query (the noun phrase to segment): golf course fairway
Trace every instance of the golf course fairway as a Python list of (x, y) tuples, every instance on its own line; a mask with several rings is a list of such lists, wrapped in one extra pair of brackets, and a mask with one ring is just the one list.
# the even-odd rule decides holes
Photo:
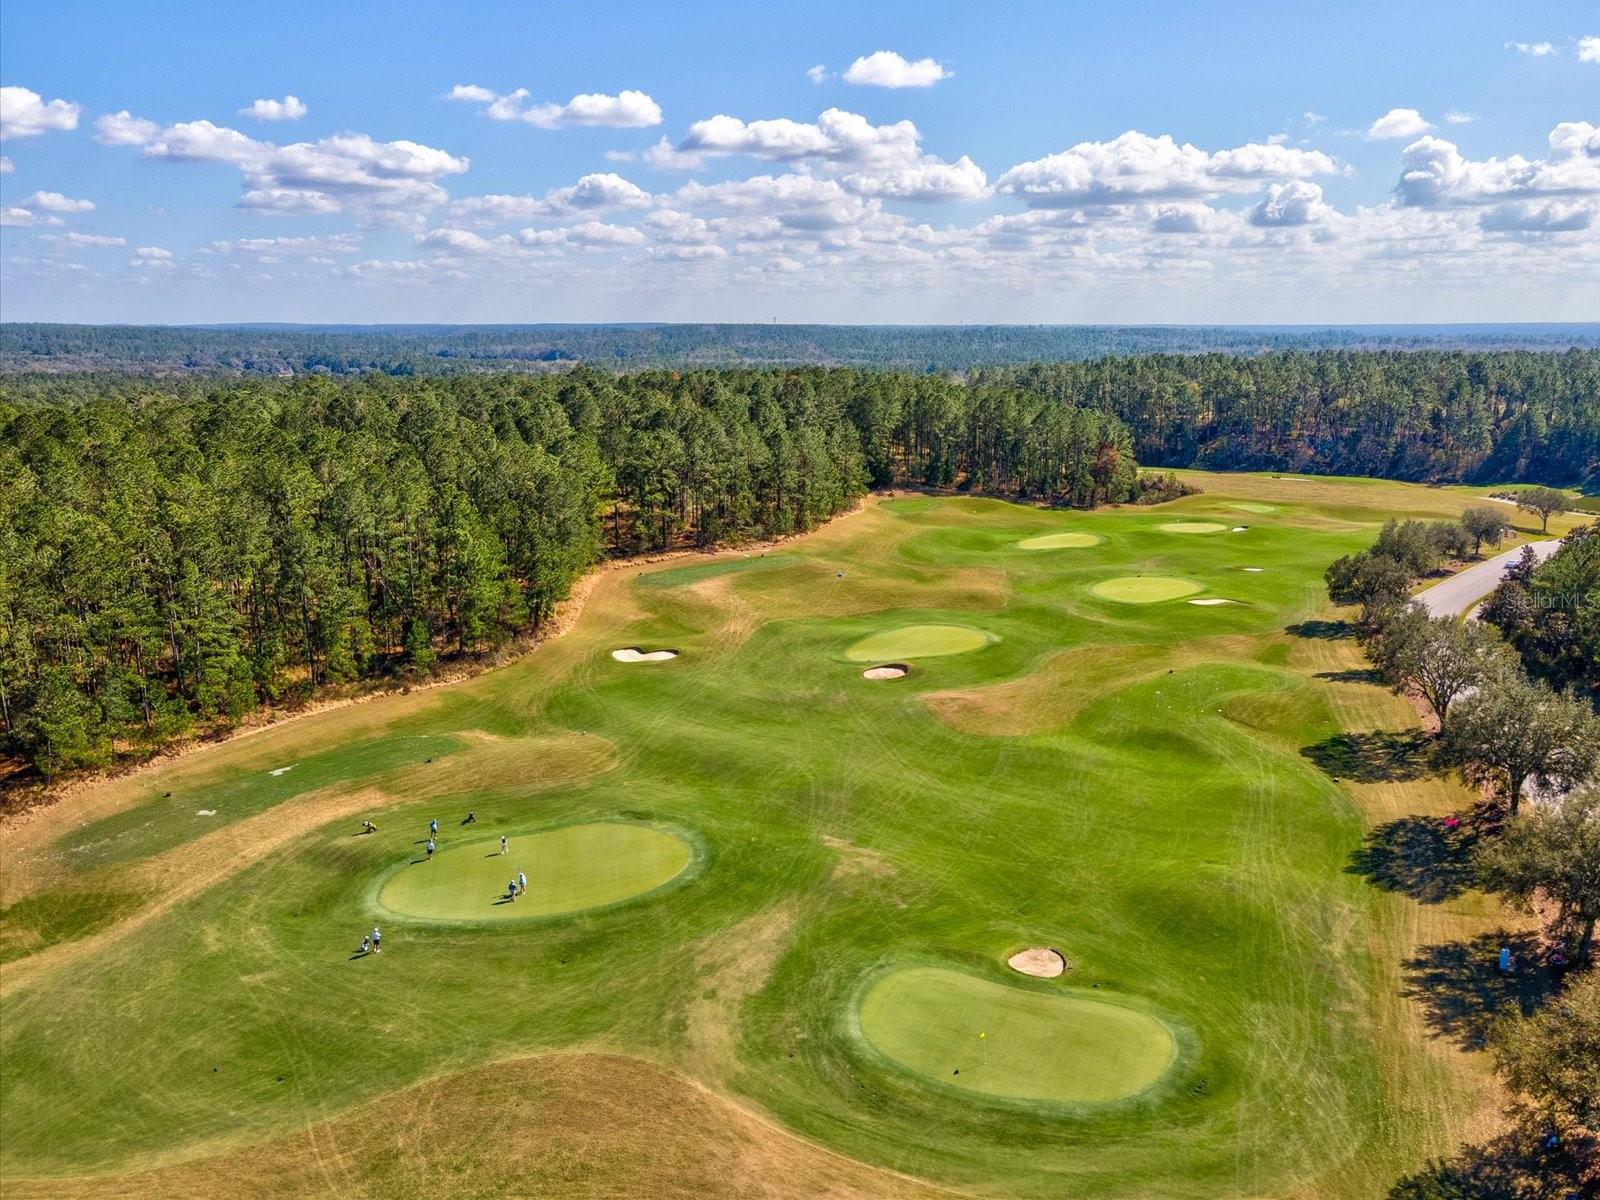
[(905, 626), (870, 636), (855, 643), (846, 652), (847, 658), (857, 662), (899, 658), (914, 659), (960, 654), (980, 649), (994, 640), (991, 635), (977, 629), (956, 625), (927, 624)]
[(1090, 590), (1099, 597), (1125, 604), (1151, 604), (1192, 595), (1205, 589), (1202, 584), (1188, 579), (1157, 576), (1130, 576), (1110, 579), (1094, 584)]
[(1017, 542), (1017, 548), (1025, 550), (1042, 550), (1089, 547), (1099, 544), (1103, 539), (1098, 535), (1081, 532), (1065, 532), (1056, 534), (1042, 535)]
[[(1470, 889), (1442, 904), (1415, 898), (1391, 856), (1479, 798), (1453, 774), (1395, 754), (1420, 728), (1410, 699), (1373, 684), (1355, 631), (1324, 597), (1328, 564), (1369, 546), (1390, 518), (1455, 519), (1488, 489), (1181, 472), (1198, 493), (1162, 504), (1065, 511), (962, 494), (877, 498), (781, 547), (622, 560), (595, 570), (535, 649), (464, 678), (308, 713), (66, 791), (0, 836), (0, 1194), (11, 1200), (549, 1197), (865, 1197), (871, 1200), (1372, 1200), (1499, 1120), (1500, 1099), (1463, 1008), (1522, 919)], [(1172, 536), (1161, 524), (1208, 524), (1233, 503), (1267, 506), (1244, 536)], [(1058, 948), (1062, 974), (1030, 978), (1005, 964), (1021, 947)], [(1093, 547), (1024, 553), (1019, 544), (1062, 536), (1099, 538)], [(614, 660), (627, 647), (681, 652), (652, 666)], [(382, 954), (358, 951), (376, 925)]]
[(1226, 531), (1229, 527), (1218, 522), (1202, 521), (1175, 521), (1161, 524), (1160, 529), (1166, 532), (1184, 534), (1204, 534)]
[[(480, 839), (442, 850), (430, 862), (420, 855), (396, 871), (380, 888), (377, 903), (395, 915), (445, 921), (491, 921), (563, 914), (611, 905), (658, 888), (680, 874), (692, 860), (691, 846), (674, 834), (646, 826), (607, 822), (567, 826), (511, 838), (503, 856), (495, 839)], [(527, 892), (508, 899), (508, 881), (521, 872), (527, 876)]]
[(1003, 985), (947, 968), (911, 967), (895, 971), (874, 983), (861, 1002), (859, 1021), (863, 1035), (880, 1052), (912, 1072), (943, 1085), (999, 1098), (1072, 1104), (1100, 1104), (1124, 1099), (1151, 1087), (1173, 1066), (1178, 1045), (1170, 1029), (1155, 1017), (1119, 1004), (1068, 992), (1054, 994)]

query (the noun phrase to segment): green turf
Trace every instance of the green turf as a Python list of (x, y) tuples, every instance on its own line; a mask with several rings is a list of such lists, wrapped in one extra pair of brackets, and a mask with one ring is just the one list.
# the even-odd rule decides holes
[(1201, 534), (1225, 531), (1229, 527), (1220, 523), (1207, 521), (1175, 521), (1161, 524), (1160, 529), (1166, 532), (1184, 534)]
[[(570, 913), (611, 905), (657, 889), (683, 872), (693, 858), (690, 844), (674, 834), (647, 826), (601, 821), (511, 837), (503, 855), (497, 838), (482, 838), (439, 850), (430, 862), (422, 851), (409, 858), (381, 885), (376, 902), (394, 915), (444, 921), (499, 921)], [(510, 900), (508, 882), (519, 873), (527, 875), (527, 891)]]
[[(1205, 492), (1167, 505), (1068, 514), (968, 497), (924, 497), (878, 505), (784, 551), (794, 561), (719, 575), (717, 589), (693, 588), (706, 563), (657, 586), (648, 566), (604, 582), (578, 625), (532, 654), (469, 681), (364, 708), (369, 734), (329, 748), (338, 714), (310, 717), (272, 736), (307, 749), (267, 765), (250, 737), (139, 777), (141, 804), (85, 828), (64, 829), (41, 893), (6, 910), (7, 948), (75, 937), (125, 911), (141, 856), (190, 845), (224, 822), (326, 787), (380, 787), (379, 833), (360, 837), (347, 816), (309, 829), (246, 868), (6, 995), (0, 1027), (0, 1178), (122, 1170), (306, 1129), (425, 1079), (540, 1051), (599, 1048), (682, 1069), (798, 1134), (845, 1155), (994, 1196), (1238, 1200), (1270, 1196), (1366, 1200), (1432, 1155), (1451, 1152), (1477, 1097), (1461, 1095), (1400, 994), (1409, 902), (1350, 871), (1365, 828), (1349, 793), (1316, 765), (1337, 733), (1322, 665), (1324, 624), (1322, 573), (1333, 559), (1368, 545), (1388, 516), (1458, 511), (1478, 493), (1357, 481), (1291, 483), (1184, 473)], [(858, 1002), (887, 969), (933, 964), (1026, 997), (1121, 998), (1114, 1012), (1154, 1013), (1181, 1036), (1180, 1059), (1153, 1087), (1124, 1102), (995, 1101), (907, 1068), (915, 1051), (872, 1050), (857, 1022)], [(428, 918), (393, 915), (384, 884), (413, 888), (486, 862), (493, 892), (523, 861), (471, 859), (497, 842), (615, 821), (693, 833), (694, 863), (646, 898), (530, 921), (462, 920), (482, 909), (477, 882), (428, 899)], [(1094, 586), (1138, 576), (1191, 580), (1238, 605), (1108, 604)], [(1002, 984), (1004, 955), (1026, 944), (1060, 946), (1073, 967), (1061, 980)], [(1269, 499), (1247, 538), (1174, 537), (1160, 527)], [(428, 819), (473, 810), (482, 842), (457, 846), (451, 823), (438, 862), (407, 866)], [(570, 780), (549, 765), (552, 737), (610, 747), (594, 774)], [(607, 655), (622, 644), (681, 648), (671, 670), (617, 670)], [(1104, 538), (1091, 553), (1019, 554), (1018, 542), (1068, 531)], [(899, 660), (919, 666), (895, 687), (865, 686), (858, 665)], [(383, 956), (351, 961), (353, 943), (380, 921)], [(422, 770), (420, 758), (449, 751), (459, 768)], [(413, 1195), (449, 1195), (419, 1173)]]
[(1099, 544), (1103, 539), (1098, 535), (1089, 533), (1069, 532), (1036, 536), (1017, 542), (1017, 548), (1025, 550), (1043, 550), (1069, 548), (1082, 548)]
[(1090, 590), (1097, 596), (1125, 604), (1151, 604), (1192, 595), (1204, 590), (1204, 585), (1189, 579), (1160, 576), (1125, 576), (1102, 581), (1093, 585)]
[(462, 748), (461, 739), (444, 733), (415, 736), (386, 736), (284, 762), (193, 789), (173, 788), (170, 795), (152, 788), (150, 800), (64, 835), (56, 844), (63, 858), (76, 869), (130, 861), (164, 851), (219, 827), (263, 811), (290, 798), (346, 781), (367, 780), (384, 772), (448, 755)]
[(803, 561), (797, 554), (780, 553), (754, 555), (746, 558), (724, 559), (712, 562), (641, 574), (639, 586), (650, 589), (670, 588), (689, 585), (728, 575), (782, 568)]
[(1273, 505), (1253, 502), (1235, 502), (1228, 505), (1229, 509), (1255, 514), (1267, 514), (1277, 511), (1277, 506)]
[(905, 1068), (937, 1084), (992, 1097), (1071, 1104), (1096, 1104), (1125, 1099), (1155, 1085), (1175, 1063), (1179, 1045), (1171, 1030), (1157, 1018), (1105, 996), (1061, 990), (1026, 990), (943, 968), (913, 967), (894, 971), (876, 982), (862, 999), (859, 1016), (862, 1034), (875, 1049)]
[(850, 646), (845, 656), (854, 662), (870, 662), (882, 660), (915, 659), (966, 653), (984, 647), (994, 638), (983, 630), (957, 625), (929, 624), (903, 626), (866, 637)]

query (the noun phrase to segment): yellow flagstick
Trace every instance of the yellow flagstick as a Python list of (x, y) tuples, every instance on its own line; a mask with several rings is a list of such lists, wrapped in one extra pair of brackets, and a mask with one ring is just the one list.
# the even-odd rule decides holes
[(978, 1036), (980, 1041), (980, 1048), (982, 1053), (980, 1065), (986, 1065), (986, 1033), (981, 1032)]

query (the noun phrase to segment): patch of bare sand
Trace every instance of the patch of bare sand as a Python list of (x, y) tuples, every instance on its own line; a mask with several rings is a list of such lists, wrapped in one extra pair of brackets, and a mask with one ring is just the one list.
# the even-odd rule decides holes
[(1044, 947), (1032, 947), (1017, 952), (1007, 959), (1007, 965), (1019, 973), (1040, 978), (1055, 978), (1064, 973), (1066, 966), (1065, 958), (1056, 950)]
[(982, 736), (1024, 736), (1052, 732), (1066, 726), (1086, 705), (1116, 689), (1205, 662), (1234, 662), (1250, 657), (1261, 645), (1262, 639), (1245, 634), (1163, 646), (1090, 646), (1066, 650), (1048, 657), (1036, 671), (1012, 680), (983, 687), (925, 693), (922, 698), (936, 718), (959, 731)]
[(497, 1200), (509, 1196), (558, 1196), (568, 1200), (891, 1200), (949, 1200), (959, 1193), (830, 1152), (670, 1070), (630, 1057), (574, 1052), (511, 1060), (437, 1078), (280, 1137), (189, 1161), (90, 1177), (7, 1180), (7, 1200), (284, 1200), (317, 1197), (363, 1200), (449, 1197), (453, 1200)]

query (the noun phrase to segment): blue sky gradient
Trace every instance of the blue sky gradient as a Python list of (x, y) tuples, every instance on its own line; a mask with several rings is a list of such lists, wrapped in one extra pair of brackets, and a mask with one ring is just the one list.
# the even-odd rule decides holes
[[(618, 6), (513, 3), (270, 5), (10, 2), (0, 9), (0, 82), (7, 86), (0, 181), (0, 318), (95, 321), (691, 320), (1187, 322), (1573, 320), (1600, 316), (1600, 11), (1591, 4), (1449, 3), (694, 4)], [(502, 106), (511, 115), (585, 94), (646, 97), (585, 118), (493, 119), (487, 102), (446, 99), (457, 85), (528, 95)], [(905, 77), (942, 75), (923, 87), (848, 82), (850, 64), (879, 50), (903, 56)], [(305, 115), (271, 122), (239, 113), (256, 99), (302, 101)], [(853, 114), (868, 141), (842, 140), (817, 127), (825, 110)], [(795, 123), (779, 131), (696, 127), (716, 116)], [(202, 148), (182, 123), (216, 126)], [(102, 119), (124, 111), (132, 123), (109, 135)], [(564, 201), (548, 194), (600, 176)]]

